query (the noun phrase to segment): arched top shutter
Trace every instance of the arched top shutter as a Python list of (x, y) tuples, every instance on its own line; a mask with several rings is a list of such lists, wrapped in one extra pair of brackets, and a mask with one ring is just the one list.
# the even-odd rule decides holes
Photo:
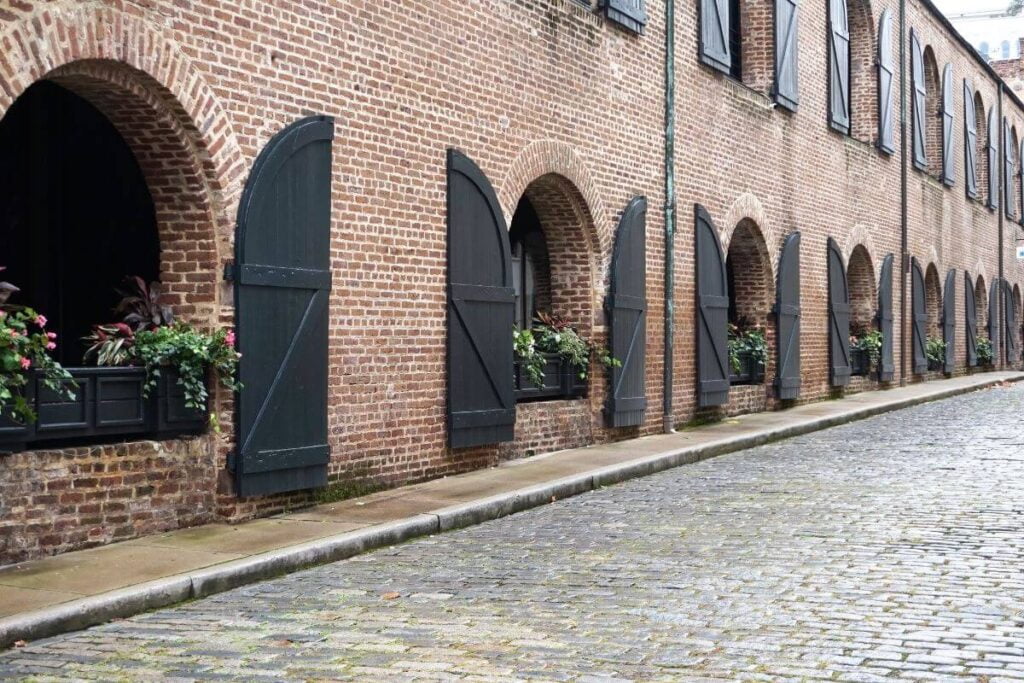
[(706, 209), (700, 205), (695, 205), (697, 324), (697, 350), (698, 402), (700, 407), (723, 405), (727, 402), (730, 384), (730, 370), (728, 358), (728, 319), (729, 297), (724, 255), (717, 231)]
[(997, 363), (1000, 356), (999, 323), (999, 299), (1000, 285), (999, 280), (995, 280), (991, 285), (989, 291), (989, 304), (987, 334), (992, 346), (992, 351), (993, 363)]
[(877, 58), (878, 72), (878, 120), (879, 124), (878, 135), (878, 148), (891, 155), (895, 152), (893, 87), (895, 70), (892, 45), (893, 22), (890, 10), (888, 8), (883, 11), (879, 25), (878, 52)]
[(776, 304), (775, 309), (777, 329), (777, 347), (778, 351), (777, 374), (775, 385), (777, 397), (784, 400), (798, 399), (801, 382), (801, 327), (800, 254), (801, 234), (795, 231), (785, 238), (779, 263)]
[(944, 371), (951, 374), (955, 369), (955, 322), (956, 310), (955, 291), (956, 273), (955, 269), (950, 269), (947, 274), (945, 281), (943, 295), (943, 313), (942, 317), (943, 339), (946, 345), (944, 361)]
[(512, 338), (515, 300), (508, 230), (493, 188), (484, 174), (468, 157), (455, 150), (448, 150), (447, 169), (447, 269), (448, 273), (447, 358), (449, 444), (453, 449), (513, 440), (516, 414), (513, 393), (513, 349)]
[(848, 285), (843, 257), (838, 245), (833, 239), (829, 238), (827, 248), (828, 293), (830, 378), (832, 386), (843, 386), (848, 384), (851, 373), (850, 352), (850, 306)]
[(998, 179), (1000, 172), (997, 141), (999, 134), (999, 125), (997, 109), (994, 105), (990, 110), (988, 121), (987, 159), (988, 167), (988, 199), (987, 206), (991, 209), (997, 209), (999, 205), (999, 191), (1000, 184)]
[(724, 73), (729, 74), (731, 67), (731, 60), (729, 34), (730, 22), (730, 0), (700, 0), (700, 43), (699, 52), (701, 60), (706, 64)]
[(921, 170), (925, 170), (927, 166), (926, 133), (926, 84), (924, 70), (924, 63), (922, 47), (915, 31), (911, 29), (911, 74), (912, 96), (912, 160), (915, 167)]
[(966, 358), (968, 367), (976, 367), (978, 363), (977, 352), (977, 316), (974, 285), (970, 273), (965, 272), (964, 278), (965, 330), (965, 342)]
[(969, 198), (978, 199), (978, 174), (976, 154), (977, 144), (977, 131), (976, 114), (973, 88), (968, 80), (964, 78), (963, 87), (964, 100), (965, 160), (965, 170), (966, 192)]
[(1016, 144), (1013, 140), (1013, 133), (1011, 125), (1008, 119), (1004, 117), (1003, 125), (1004, 135), (1004, 171), (1003, 175), (1004, 183), (1004, 196), (1005, 214), (1007, 218), (1011, 219), (1015, 217), (1016, 202), (1014, 185), (1017, 177), (1016, 170)]
[(612, 356), (623, 364), (610, 370), (611, 379), (606, 414), (608, 425), (612, 427), (637, 426), (643, 424), (647, 402), (645, 388), (646, 315), (646, 222), (647, 200), (638, 196), (628, 204), (619, 222), (612, 259), (610, 289), (606, 304), (609, 321), (609, 346)]
[(849, 49), (850, 45), (848, 17), (846, 0), (829, 0), (829, 121), (833, 128), (845, 134), (850, 134), (850, 58)]
[(798, 53), (799, 18), (799, 6), (797, 0), (775, 0), (775, 20), (775, 101), (781, 106), (792, 111), (797, 111), (799, 97), (799, 76)]
[(1009, 281), (1004, 280), (1004, 314), (1006, 342), (1005, 346), (1006, 350), (1006, 363), (1013, 365), (1019, 360), (1017, 337), (1019, 331), (1017, 321), (1017, 317), (1013, 292), (1011, 287)]
[(911, 260), (911, 300), (912, 322), (912, 355), (913, 373), (922, 374), (928, 371), (928, 364), (926, 352), (927, 330), (928, 319), (924, 273), (916, 259)]
[(879, 362), (880, 382), (891, 382), (895, 377), (894, 348), (893, 280), (893, 264), (894, 258), (892, 254), (888, 254), (883, 260), (878, 291), (878, 326), (882, 336), (882, 346)]
[(955, 181), (954, 148), (953, 141), (954, 103), (953, 84), (953, 74), (952, 65), (947, 64), (943, 71), (940, 114), (942, 127), (942, 158), (941, 181), (948, 186), (952, 186)]
[(231, 458), (239, 496), (265, 495), (325, 486), (330, 452), (328, 441), (328, 303), (331, 286), (330, 252), (333, 119), (318, 115), (295, 122), (274, 136), (257, 157), (240, 199), (235, 247), (235, 261), (229, 273), (235, 283), (238, 347), (242, 355), (238, 377), (243, 386), (237, 397), (237, 449)]

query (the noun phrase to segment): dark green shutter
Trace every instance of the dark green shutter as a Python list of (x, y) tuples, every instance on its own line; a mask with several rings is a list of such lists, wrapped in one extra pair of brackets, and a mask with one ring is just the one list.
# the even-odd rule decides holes
[(968, 80), (964, 79), (965, 152), (965, 175), (967, 196), (973, 199), (978, 199), (978, 174), (976, 154), (977, 144), (977, 129), (976, 114), (973, 90)]
[(832, 386), (843, 386), (847, 384), (851, 375), (850, 352), (850, 305), (848, 285), (842, 254), (836, 242), (829, 237), (827, 248), (828, 295), (830, 380)]
[(993, 364), (998, 364), (1000, 356), (1000, 347), (999, 332), (1000, 328), (999, 323), (999, 302), (1000, 282), (997, 278), (991, 285), (989, 289), (989, 309), (987, 331), (992, 347), (992, 352)]
[(508, 230), (495, 193), (486, 176), (472, 160), (450, 148), (447, 159), (447, 262), (448, 266), (447, 361), (449, 446), (456, 448), (498, 443), (513, 440), (516, 414), (513, 392), (513, 333), (515, 297)]
[(850, 134), (850, 43), (848, 17), (846, 0), (829, 0), (829, 79), (828, 83), (829, 97), (829, 121), (832, 127), (846, 134)]
[(726, 74), (730, 74), (731, 64), (730, 43), (729, 39), (730, 19), (730, 0), (700, 0), (700, 39), (699, 56), (704, 63)]
[(970, 274), (965, 272), (965, 297), (964, 301), (965, 305), (965, 330), (966, 358), (968, 367), (976, 367), (978, 363), (977, 352), (977, 315), (974, 284)]
[(895, 68), (892, 51), (892, 16), (888, 8), (883, 11), (879, 24), (878, 53), (877, 57), (878, 79), (878, 148), (891, 155), (895, 152), (893, 102), (893, 87)]
[(928, 371), (928, 364), (926, 352), (927, 328), (928, 320), (925, 283), (924, 275), (917, 260), (912, 258), (911, 265), (911, 300), (912, 322), (912, 355), (913, 373), (922, 374)]
[(1015, 216), (1016, 201), (1014, 185), (1017, 179), (1016, 166), (1016, 144), (1013, 140), (1013, 131), (1008, 119), (1004, 118), (1003, 124), (1004, 134), (1004, 172), (1003, 176), (1004, 182), (1004, 198), (1005, 216), (1012, 220)]
[(1000, 166), (998, 156), (998, 147), (997, 142), (999, 134), (999, 123), (997, 109), (994, 105), (990, 110), (988, 121), (987, 159), (988, 167), (988, 199), (987, 206), (991, 209), (997, 209), (999, 205), (999, 182)]
[(697, 321), (697, 352), (698, 402), (700, 407), (723, 405), (728, 401), (730, 371), (728, 357), (728, 319), (729, 295), (724, 257), (717, 231), (704, 206), (695, 205), (695, 214)]
[(796, 0), (775, 0), (774, 24), (775, 50), (775, 84), (774, 91), (775, 101), (781, 106), (792, 111), (797, 111), (799, 99), (799, 71), (798, 48), (799, 22), (799, 6)]
[(800, 255), (801, 233), (795, 232), (787, 236), (784, 242), (779, 264), (775, 313), (776, 317), (778, 358), (775, 385), (777, 395), (779, 399), (789, 400), (798, 399), (801, 383), (801, 326)]
[(878, 293), (878, 327), (882, 335), (882, 347), (880, 353), (880, 374), (879, 379), (883, 382), (891, 382), (895, 377), (894, 348), (893, 279), (893, 264), (894, 258), (892, 254), (888, 254), (883, 261), (881, 269)]
[(645, 0), (602, 0), (601, 4), (609, 21), (633, 33), (641, 34), (648, 19), (645, 9)]
[(647, 402), (645, 384), (646, 320), (647, 305), (646, 296), (646, 222), (647, 200), (638, 196), (628, 204), (619, 222), (612, 259), (610, 289), (606, 302), (609, 330), (609, 346), (612, 356), (621, 362), (621, 367), (612, 367), (608, 401), (605, 410), (608, 426), (613, 427), (637, 426), (643, 424)]
[(1018, 330), (1016, 307), (1012, 289), (1009, 282), (1004, 280), (1004, 299), (1006, 346), (1006, 360), (1008, 364), (1014, 364), (1019, 360), (1018, 353), (1018, 344), (1017, 340)]
[(234, 460), (237, 486), (240, 496), (263, 495), (326, 486), (329, 456), (327, 415), (328, 397), (328, 303), (331, 286), (330, 251), (333, 119), (320, 116), (307, 118), (290, 125), (272, 139), (257, 158), (240, 201), (236, 240), (236, 261), (231, 271), (235, 283), (238, 347), (242, 354), (238, 376), (243, 386), (237, 401), (237, 452)]
[(944, 361), (944, 371), (951, 374), (955, 369), (955, 292), (956, 272), (954, 268), (947, 272), (943, 294), (943, 313), (942, 317), (943, 339), (946, 345)]
[(953, 133), (954, 107), (953, 80), (952, 66), (947, 64), (943, 72), (941, 96), (941, 109), (940, 113), (942, 128), (942, 158), (941, 181), (948, 186), (953, 186), (955, 179)]
[(927, 166), (926, 137), (926, 89), (923, 54), (921, 45), (915, 31), (911, 30), (911, 63), (912, 107), (912, 160), (915, 167), (921, 170), (925, 170)]

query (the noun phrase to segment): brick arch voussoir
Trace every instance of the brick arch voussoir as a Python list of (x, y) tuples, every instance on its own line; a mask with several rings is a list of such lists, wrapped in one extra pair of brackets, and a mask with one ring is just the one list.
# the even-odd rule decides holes
[(843, 245), (843, 254), (844, 262), (847, 268), (854, 251), (859, 246), (863, 247), (869, 256), (876, 280), (880, 276), (881, 264), (885, 254), (880, 253), (873, 242), (872, 235), (874, 229), (858, 222), (849, 232)]
[(727, 253), (735, 230), (742, 222), (747, 221), (754, 223), (763, 239), (771, 270), (773, 285), (777, 278), (779, 259), (781, 258), (782, 236), (769, 220), (763, 205), (755, 195), (748, 193), (744, 193), (737, 198), (728, 211), (719, 232), (723, 253)]

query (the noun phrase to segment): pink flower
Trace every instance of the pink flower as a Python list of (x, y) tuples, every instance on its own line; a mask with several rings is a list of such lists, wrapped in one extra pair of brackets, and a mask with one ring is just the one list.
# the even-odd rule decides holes
[(25, 357), (22, 357), (20, 360), (21, 367), (26, 370), (31, 366), (31, 360)]
[(48, 321), (44, 315), (38, 315), (35, 320), (35, 323), (41, 328), (45, 327)]
[(52, 340), (57, 338), (57, 334), (53, 332), (47, 332), (46, 334), (47, 338)]
[(53, 342), (52, 341), (47, 343), (45, 348), (49, 350), (51, 350), (56, 349), (57, 345)]
[(16, 338), (21, 335), (14, 329), (10, 329), (9, 331), (12, 338)]
[(0, 310), (0, 319), (2, 319), (6, 316), (6, 312), (2, 310)]
[(229, 348), (234, 348), (236, 340), (236, 336), (233, 330), (229, 330), (225, 338), (225, 342)]

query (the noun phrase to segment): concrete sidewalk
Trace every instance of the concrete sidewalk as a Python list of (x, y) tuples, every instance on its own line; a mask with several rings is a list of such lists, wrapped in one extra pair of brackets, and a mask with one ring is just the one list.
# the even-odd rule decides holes
[(809, 404), (786, 411), (745, 416), (679, 433), (572, 450), (505, 463), (498, 467), (387, 491), (356, 499), (232, 526), (214, 525), (186, 529), (0, 569), (0, 649), (20, 640), (30, 640), (206, 595), (318, 563), (333, 561), (407, 539), (479, 523), (621, 481), (779, 439), (825, 428), (876, 414), (1024, 378), (1024, 372), (994, 372), (857, 395), (841, 400)]

